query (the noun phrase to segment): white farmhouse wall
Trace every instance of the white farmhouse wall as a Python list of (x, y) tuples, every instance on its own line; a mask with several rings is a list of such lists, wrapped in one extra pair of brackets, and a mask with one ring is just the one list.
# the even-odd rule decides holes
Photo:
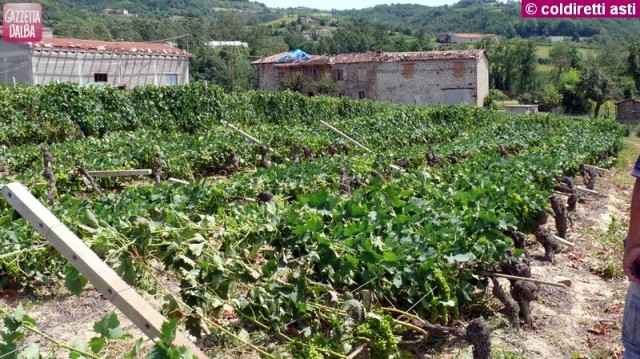
[(189, 82), (188, 59), (181, 57), (151, 55), (117, 54), (93, 52), (75, 52), (48, 50), (36, 50), (33, 55), (33, 84), (45, 84), (53, 82), (74, 82), (84, 84), (96, 83), (96, 74), (107, 74), (107, 81), (98, 83), (117, 85), (123, 84), (129, 87), (149, 85), (169, 85), (171, 81), (175, 80), (177, 84), (184, 84)]

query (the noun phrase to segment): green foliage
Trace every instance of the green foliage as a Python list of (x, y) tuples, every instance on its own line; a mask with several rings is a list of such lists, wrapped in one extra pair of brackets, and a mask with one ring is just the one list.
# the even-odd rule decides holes
[(542, 102), (554, 108), (558, 106), (562, 103), (562, 96), (556, 87), (552, 84), (547, 84), (544, 88), (542, 92), (541, 99)]
[(333, 96), (337, 95), (339, 88), (335, 81), (329, 76), (324, 76), (314, 83), (315, 91), (320, 95), (333, 95)]
[(309, 87), (309, 81), (302, 72), (298, 71), (294, 71), (296, 72), (292, 72), (280, 81), (280, 88), (284, 90), (288, 90), (301, 93), (305, 93)]
[(487, 108), (496, 109), (498, 108), (497, 101), (503, 101), (508, 100), (508, 98), (502, 91), (495, 89), (491, 89), (487, 95), (484, 100), (484, 107)]
[[(446, 323), (483, 283), (473, 279), (472, 272), (499, 264), (513, 244), (503, 231), (509, 228), (530, 231), (539, 211), (545, 208), (557, 176), (577, 172), (581, 162), (608, 166), (608, 156), (621, 148), (620, 128), (614, 121), (594, 120), (575, 121), (557, 116), (518, 116), (467, 106), (407, 106), (325, 97), (310, 97), (290, 92), (206, 93), (200, 84), (174, 88), (180, 98), (168, 100), (154, 88), (116, 93), (131, 103), (137, 118), (111, 117), (106, 127), (138, 122), (136, 131), (117, 131), (50, 144), (60, 196), (51, 210), (137, 289), (163, 294), (138, 258), (154, 263), (176, 280), (178, 293), (165, 302), (163, 310), (179, 320), (196, 337), (220, 329), (202, 318), (220, 318), (231, 305), (239, 320), (227, 329), (237, 341), (273, 343), (285, 347), (277, 333), (288, 332), (292, 339), (311, 347), (307, 354), (345, 353), (358, 342), (354, 335), (358, 321), (344, 314), (347, 310), (360, 312), (383, 300), (402, 310), (414, 309), (418, 315)], [(45, 252), (47, 261), (37, 256), (44, 242), (0, 200), (0, 258), (17, 265), (6, 282), (36, 287), (42, 278), (28, 274), (31, 269), (57, 276), (65, 264), (57, 254)], [(166, 184), (126, 186), (127, 182), (99, 181), (105, 196), (73, 196), (90, 188), (73, 172), (80, 162), (88, 168), (130, 168), (152, 166), (157, 148), (162, 148), (167, 176), (192, 179), (189, 185)], [(12, 176), (27, 185), (38, 197), (44, 192), (39, 147), (24, 136), (23, 143), (1, 153)], [(219, 121), (226, 120), (252, 133), (272, 150), (269, 168), (256, 168), (260, 160), (258, 149)], [(326, 120), (373, 149), (375, 154), (354, 148), (345, 153), (342, 141), (318, 122)], [(19, 130), (37, 122), (19, 110), (25, 106), (39, 106), (38, 101), (13, 104), (11, 109), (24, 115), (13, 127)], [(206, 177), (227, 170), (231, 150), (238, 156), (238, 169), (214, 180)], [(168, 345), (158, 344), (151, 353), (159, 357), (177, 355)], [(293, 153), (307, 146), (315, 156), (292, 161)], [(80, 91), (66, 99), (82, 110), (85, 93)], [(399, 174), (386, 173), (387, 165), (401, 161), (407, 165)], [(340, 193), (342, 168), (349, 179), (349, 194)], [(265, 203), (254, 200), (262, 190), (272, 192), (273, 199)], [(178, 322), (165, 324), (165, 341), (170, 341)], [(104, 334), (118, 324), (108, 318), (99, 326)], [(503, 157), (498, 148), (519, 148), (519, 154)], [(427, 158), (435, 154), (444, 159), (434, 166)], [(187, 102), (188, 97), (206, 102), (204, 106)], [(51, 124), (46, 133), (63, 132)], [(393, 348), (387, 339), (380, 349)], [(100, 338), (92, 346), (103, 349)], [(35, 130), (33, 141), (44, 136)], [(329, 146), (342, 151), (329, 154)], [(116, 191), (108, 190), (115, 184), (122, 186)], [(189, 311), (176, 310), (184, 305)]]

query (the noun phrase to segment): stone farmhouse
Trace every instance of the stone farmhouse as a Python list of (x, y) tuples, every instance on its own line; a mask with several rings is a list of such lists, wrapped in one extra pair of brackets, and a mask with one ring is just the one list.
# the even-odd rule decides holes
[(618, 122), (622, 124), (631, 125), (636, 125), (640, 123), (640, 101), (635, 99), (626, 99), (616, 103), (616, 117)]
[[(482, 106), (489, 89), (489, 60), (484, 50), (452, 50), (446, 51), (412, 52), (377, 52), (311, 56), (307, 59), (290, 61), (281, 61), (289, 53), (281, 53), (252, 62), (257, 69), (260, 89), (269, 90), (278, 90), (283, 79), (295, 72), (300, 72), (310, 80), (315, 81), (329, 75), (338, 86), (340, 95), (356, 99), (368, 99), (396, 103), (421, 104), (466, 104)], [(311, 91), (307, 94), (311, 96), (315, 94)]]
[(73, 82), (84, 84), (104, 85), (108, 84), (127, 87), (150, 85), (162, 85), (184, 84), (189, 82), (189, 59), (194, 56), (183, 50), (160, 43), (114, 42), (48, 37), (37, 43), (11, 43), (2, 41), (0, 33), (0, 83), (23, 83), (39, 85), (55, 82)]

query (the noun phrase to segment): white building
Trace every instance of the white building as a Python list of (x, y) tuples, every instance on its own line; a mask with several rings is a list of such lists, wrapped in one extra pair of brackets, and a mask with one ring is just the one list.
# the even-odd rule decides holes
[(134, 87), (152, 84), (158, 86), (189, 83), (189, 59), (194, 56), (183, 50), (160, 43), (116, 42), (62, 38), (44, 38), (39, 43), (11, 43), (0, 40), (0, 83), (25, 83), (38, 85), (54, 82), (74, 82), (83, 84), (114, 85), (123, 85), (127, 87)]

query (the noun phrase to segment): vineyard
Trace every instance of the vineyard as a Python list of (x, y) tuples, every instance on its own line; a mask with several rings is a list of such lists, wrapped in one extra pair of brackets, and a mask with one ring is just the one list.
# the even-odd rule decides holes
[[(563, 220), (580, 199), (573, 180), (576, 176), (596, 177), (585, 165), (610, 167), (622, 145), (622, 128), (609, 120), (576, 120), (554, 116), (518, 116), (467, 106), (418, 107), (283, 93), (254, 92), (225, 94), (219, 89), (197, 83), (184, 86), (140, 88), (126, 91), (58, 84), (41, 87), (0, 88), (0, 186), (20, 181), (129, 284), (156, 299), (174, 332), (178, 323), (212, 358), (240, 346), (267, 358), (284, 357), (303, 358), (406, 357), (432, 333), (457, 335), (474, 346), (474, 356), (482, 357), (483, 349), (472, 330), (485, 327), (475, 318), (491, 278), (478, 273), (500, 273), (531, 277), (524, 238), (531, 235), (545, 247), (545, 257), (551, 261), (558, 245), (551, 233), (564, 237)], [(29, 292), (62, 284), (78, 295), (87, 283), (6, 201), (0, 199), (0, 288)], [(31, 320), (21, 312), (10, 315), (3, 310), (6, 324), (0, 339), (0, 357), (18, 358)], [(528, 305), (536, 288), (525, 281), (512, 281), (510, 293), (497, 289), (492, 292), (514, 312), (514, 326), (519, 327), (518, 314), (531, 326)], [(91, 178), (89, 171), (152, 168), (152, 176)], [(66, 348), (73, 358), (105, 356), (104, 347), (90, 345), (93, 355), (75, 347)], [(166, 345), (156, 344), (149, 357), (180, 357)], [(337, 134), (321, 122), (328, 123), (359, 142), (363, 148)], [(555, 229), (545, 223), (549, 214), (555, 217)], [(243, 131), (261, 142), (249, 141)]]

